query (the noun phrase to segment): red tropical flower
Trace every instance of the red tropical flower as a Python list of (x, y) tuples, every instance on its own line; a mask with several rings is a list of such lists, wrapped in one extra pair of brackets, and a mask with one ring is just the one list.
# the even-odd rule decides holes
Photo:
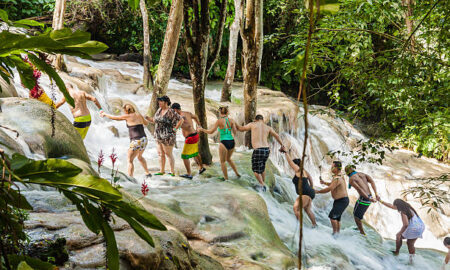
[(146, 196), (148, 194), (149, 190), (147, 183), (146, 184), (145, 179), (141, 186), (141, 194), (142, 192), (143, 196)]
[(40, 89), (40, 86), (36, 84), (30, 91), (30, 96), (36, 99), (37, 99), (44, 93), (42, 89), (41, 87)]
[(104, 161), (104, 153), (101, 151), (103, 150), (101, 150), (98, 156), (97, 165), (98, 163), (98, 171), (100, 171), (100, 167), (103, 165)]
[(114, 152), (115, 150), (113, 147), (111, 155), (109, 156), (111, 160), (113, 167), (114, 169), (115, 161), (116, 163), (118, 157), (116, 153)]

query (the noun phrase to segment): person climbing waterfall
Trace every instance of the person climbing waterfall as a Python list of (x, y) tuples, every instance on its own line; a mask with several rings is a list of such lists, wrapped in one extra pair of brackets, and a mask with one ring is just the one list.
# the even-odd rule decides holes
[(190, 112), (184, 111), (181, 110), (181, 106), (179, 103), (175, 103), (170, 107), (176, 112), (183, 118), (183, 122), (181, 126), (182, 133), (185, 138), (185, 142), (181, 156), (183, 160), (187, 173), (179, 176), (181, 177), (191, 179), (193, 178), (191, 171), (190, 160), (193, 157), (199, 167), (199, 174), (201, 174), (206, 170), (203, 166), (201, 158), (199, 154), (198, 145), (199, 137), (198, 132), (194, 129), (193, 120), (194, 120), (199, 128), (200, 124), (198, 117)]
[(206, 130), (199, 126), (199, 131), (209, 134), (214, 133), (218, 128), (220, 138), (219, 151), (219, 155), (222, 172), (223, 172), (224, 180), (228, 180), (228, 174), (227, 169), (226, 162), (230, 165), (233, 170), (238, 178), (241, 177), (234, 162), (231, 158), (234, 152), (235, 148), (235, 141), (232, 133), (236, 133), (236, 122), (231, 118), (229, 118), (229, 112), (228, 107), (222, 105), (219, 109), (219, 118), (209, 130)]
[(450, 237), (446, 237), (443, 242), (445, 247), (448, 249), (447, 255), (446, 255), (442, 269), (445, 270), (446, 266), (449, 264), (450, 260)]
[(320, 183), (329, 187), (316, 191), (316, 193), (326, 193), (331, 191), (331, 194), (334, 200), (332, 209), (329, 214), (329, 216), (333, 230), (333, 235), (339, 234), (340, 230), (340, 223), (341, 217), (343, 213), (349, 204), (349, 200), (345, 180), (341, 173), (342, 167), (341, 161), (333, 161), (331, 169), (332, 174), (332, 182), (324, 182), (320, 176)]
[[(345, 171), (349, 178), (349, 188), (354, 187), (358, 193), (360, 197), (355, 204), (353, 213), (355, 222), (359, 230), (362, 235), (366, 235), (362, 224), (362, 220), (365, 213), (369, 207), (372, 202), (376, 202), (379, 198), (376, 187), (375, 183), (371, 177), (367, 174), (355, 171), (355, 165), (348, 165), (345, 167)], [(370, 189), (369, 184), (371, 185), (373, 190), (375, 194), (375, 200)]]
[[(311, 221), (313, 228), (317, 227), (316, 220), (315, 216), (311, 209), (312, 207), (312, 201), (315, 197), (315, 192), (313, 188), (313, 181), (311, 175), (305, 170), (303, 170), (303, 176), (301, 181), (302, 187), (302, 198), (303, 208)], [(292, 159), (288, 151), (284, 151), (287, 160), (291, 168), (294, 170), (295, 174), (292, 180), (296, 190), (297, 195), (301, 195), (298, 189), (301, 173), (300, 170), (301, 163), (301, 159)], [(295, 202), (293, 207), (294, 213), (299, 220), (300, 196), (298, 196)]]
[[(83, 141), (86, 136), (88, 131), (91, 124), (91, 117), (89, 109), (87, 107), (87, 100), (93, 101), (100, 111), (100, 113), (103, 111), (101, 106), (97, 99), (93, 96), (83, 91), (78, 90), (74, 89), (73, 84), (67, 83), (66, 87), (70, 95), (74, 100), (75, 107), (71, 108), (71, 112), (74, 118), (73, 125), (83, 139)], [(56, 109), (62, 106), (66, 101), (64, 97), (56, 105)]]
[(379, 201), (385, 206), (398, 211), (401, 216), (403, 225), (400, 230), (396, 235), (396, 250), (391, 252), (395, 255), (398, 255), (401, 247), (403, 239), (407, 239), (407, 244), (410, 256), (410, 263), (414, 262), (413, 261), (413, 257), (415, 253), (415, 243), (418, 238), (422, 238), (422, 235), (425, 229), (425, 225), (419, 216), (414, 208), (408, 203), (401, 199), (395, 199), (393, 204), (388, 203), (380, 199)]
[(153, 118), (146, 116), (145, 118), (150, 122), (155, 123), (155, 135), (157, 142), (157, 149), (159, 157), (160, 171), (154, 175), (161, 175), (165, 174), (165, 170), (166, 156), (169, 160), (171, 173), (168, 175), (175, 176), (175, 161), (173, 155), (173, 148), (175, 144), (176, 140), (176, 132), (180, 127), (183, 123), (183, 118), (171, 108), (170, 109), (171, 102), (169, 97), (165, 95), (157, 98), (159, 108), (156, 112)]
[(146, 161), (143, 155), (148, 142), (144, 129), (144, 125), (148, 125), (148, 121), (138, 112), (134, 108), (131, 104), (124, 104), (123, 108), (124, 114), (119, 116), (110, 115), (102, 111), (100, 114), (101, 117), (106, 117), (112, 120), (121, 121), (125, 120), (127, 127), (129, 131), (130, 143), (127, 155), (128, 171), (128, 175), (133, 178), (134, 170), (134, 159), (137, 157), (143, 168), (147, 177), (151, 177), (151, 174), (148, 169)]
[(264, 123), (264, 119), (262, 115), (257, 114), (254, 121), (244, 126), (236, 125), (237, 130), (243, 132), (247, 131), (251, 131), (251, 141), (253, 149), (252, 160), (252, 170), (256, 178), (259, 182), (264, 192), (266, 191), (265, 180), (265, 171), (266, 163), (269, 157), (270, 152), (268, 140), (269, 135), (273, 136), (281, 145), (280, 150), (282, 153), (284, 148), (283, 143), (281, 139), (277, 133), (269, 126)]

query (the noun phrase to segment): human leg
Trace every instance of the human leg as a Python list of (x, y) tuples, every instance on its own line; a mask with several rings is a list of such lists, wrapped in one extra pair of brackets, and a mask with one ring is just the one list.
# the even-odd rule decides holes
[(144, 157), (143, 158), (143, 154), (145, 150), (139, 150), (138, 153), (138, 159), (144, 170), (146, 175), (149, 175), (150, 173), (147, 166), (147, 163)]
[(417, 239), (417, 238), (415, 239), (407, 239), (407, 244), (409, 252), (409, 254), (413, 254), (411, 255), (415, 254), (415, 243)]
[(173, 145), (165, 145), (163, 144), (162, 146), (164, 150), (166, 157), (168, 158), (171, 172), (173, 174), (175, 173), (174, 166), (175, 166), (175, 162), (173, 154)]
[(158, 142), (157, 145), (157, 150), (159, 158), (160, 169), (160, 173), (164, 174), (165, 170), (166, 156), (163, 145), (162, 143)]
[(312, 200), (309, 196), (305, 195), (302, 195), (303, 203), (303, 208), (307, 214), (308, 216), (311, 221), (313, 227), (315, 227), (317, 226), (315, 216), (311, 209), (312, 205)]
[(221, 167), (223, 174), (225, 180), (228, 180), (227, 167), (226, 165), (227, 151), (226, 147), (221, 143), (219, 145), (219, 156)]
[(228, 162), (235, 173), (237, 177), (240, 177), (240, 175), (237, 170), (237, 168), (234, 162), (231, 158), (231, 157), (234, 152), (234, 148), (232, 149), (227, 151), (227, 156), (226, 154), (227, 162)]
[(138, 153), (138, 151), (134, 151), (133, 149), (128, 149), (127, 155), (128, 171), (128, 175), (131, 177), (133, 177), (134, 170), (134, 166), (133, 162)]

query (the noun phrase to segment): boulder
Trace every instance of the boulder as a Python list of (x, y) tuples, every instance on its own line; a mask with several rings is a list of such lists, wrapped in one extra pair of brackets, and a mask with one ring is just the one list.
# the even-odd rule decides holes
[(81, 137), (66, 117), (61, 113), (55, 110), (55, 121), (54, 126), (56, 135), (52, 138), (52, 126), (51, 119), (52, 111), (51, 107), (44, 103), (33, 99), (17, 98), (4, 98), (0, 100), (0, 105), (2, 108), (0, 115), (0, 122), (7, 127), (17, 130), (32, 152), (40, 154), (48, 158), (71, 157), (79, 159), (89, 163), (89, 158), (85, 148)]
[(7, 83), (4, 79), (0, 77), (0, 98), (9, 97), (18, 97), (18, 94), (14, 85)]

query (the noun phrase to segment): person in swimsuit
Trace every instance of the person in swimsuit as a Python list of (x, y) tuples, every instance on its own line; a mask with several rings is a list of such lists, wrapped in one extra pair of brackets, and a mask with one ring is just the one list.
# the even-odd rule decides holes
[(422, 235), (425, 229), (425, 225), (418, 215), (415, 209), (408, 203), (401, 199), (395, 199), (392, 205), (391, 204), (381, 200), (378, 200), (385, 206), (398, 211), (401, 216), (403, 225), (399, 231), (396, 236), (396, 247), (395, 251), (392, 251), (394, 255), (398, 255), (402, 244), (402, 239), (407, 239), (407, 244), (410, 256), (410, 260), (411, 264), (415, 253), (415, 243), (418, 238), (422, 238)]
[(143, 155), (148, 142), (144, 129), (144, 125), (148, 125), (148, 122), (140, 113), (136, 112), (133, 106), (129, 104), (124, 104), (123, 109), (125, 114), (118, 116), (111, 115), (101, 112), (101, 117), (106, 117), (113, 120), (120, 121), (125, 120), (127, 127), (129, 130), (130, 144), (127, 155), (128, 169), (128, 175), (133, 178), (134, 170), (134, 166), (133, 162), (136, 156), (143, 168), (146, 174), (146, 177), (151, 177), (151, 174), (148, 169), (146, 161)]
[(446, 255), (442, 269), (444, 270), (446, 269), (446, 265), (448, 265), (450, 261), (450, 237), (446, 237), (443, 242), (445, 247), (448, 249), (447, 255)]
[(233, 170), (238, 178), (240, 177), (235, 164), (231, 158), (235, 147), (235, 143), (233, 133), (236, 133), (236, 124), (234, 120), (228, 117), (229, 112), (228, 107), (219, 107), (219, 118), (209, 130), (206, 130), (199, 126), (199, 131), (209, 134), (214, 133), (218, 128), (220, 137), (219, 151), (219, 155), (221, 167), (225, 180), (228, 180), (228, 176), (226, 162), (230, 165)]
[[(94, 96), (90, 95), (83, 91), (75, 90), (71, 84), (67, 84), (67, 89), (71, 97), (74, 99), (75, 107), (70, 109), (74, 118), (73, 125), (83, 139), (86, 137), (89, 128), (91, 124), (91, 116), (88, 108), (87, 107), (87, 100), (93, 101), (102, 113), (101, 105)], [(64, 97), (56, 105), (56, 109), (63, 105), (66, 101)]]
[[(315, 216), (311, 209), (312, 205), (312, 201), (315, 196), (315, 192), (313, 188), (313, 183), (312, 178), (309, 173), (305, 170), (303, 170), (303, 175), (301, 184), (303, 209), (304, 209), (312, 223), (312, 226), (315, 227), (317, 226)], [(296, 159), (292, 160), (288, 152), (284, 151), (287, 160), (290, 166), (295, 172), (294, 178), (292, 180), (296, 190), (296, 192), (299, 196), (296, 200), (293, 207), (295, 216), (299, 219), (300, 193), (299, 186), (299, 180), (301, 175), (300, 168), (301, 163), (301, 159)]]
[(269, 157), (270, 152), (268, 140), (269, 135), (273, 136), (281, 145), (280, 150), (283, 152), (284, 147), (280, 137), (272, 128), (264, 123), (263, 115), (256, 115), (255, 120), (252, 122), (244, 126), (236, 125), (236, 129), (242, 132), (251, 131), (251, 139), (252, 147), (254, 150), (252, 156), (252, 170), (256, 178), (259, 182), (261, 186), (263, 191), (266, 191), (265, 180), (265, 169), (266, 163)]
[(342, 163), (339, 161), (333, 161), (331, 169), (332, 173), (332, 182), (324, 182), (320, 176), (320, 183), (329, 187), (315, 192), (319, 194), (330, 192), (334, 200), (332, 209), (329, 214), (329, 216), (333, 230), (333, 235), (339, 234), (340, 230), (340, 223), (341, 217), (343, 213), (349, 204), (349, 200), (345, 180), (341, 173), (342, 167)]
[(376, 201), (372, 195), (369, 185), (371, 185), (377, 199), (379, 199), (375, 183), (372, 178), (368, 175), (354, 170), (354, 165), (348, 165), (344, 168), (346, 173), (349, 177), (349, 188), (354, 187), (357, 191), (360, 197), (355, 204), (353, 213), (356, 224), (361, 234), (365, 235), (362, 223), (363, 216), (369, 207), (371, 203)]
[(173, 155), (173, 148), (175, 144), (176, 140), (176, 132), (180, 127), (183, 123), (183, 118), (170, 107), (171, 102), (168, 96), (157, 97), (159, 108), (153, 118), (146, 116), (147, 120), (155, 124), (155, 135), (157, 142), (157, 149), (159, 157), (160, 171), (154, 175), (162, 175), (165, 173), (165, 169), (166, 157), (170, 160), (169, 161), (171, 171), (170, 175), (175, 177), (175, 161)]
[(199, 140), (199, 136), (193, 125), (194, 120), (199, 128), (200, 124), (198, 117), (196, 115), (186, 111), (182, 111), (179, 103), (175, 103), (170, 107), (174, 110), (183, 118), (183, 123), (181, 126), (182, 133), (185, 138), (185, 142), (182, 153), (181, 157), (183, 160), (187, 173), (179, 176), (181, 177), (191, 179), (192, 179), (191, 168), (189, 160), (193, 157), (199, 167), (199, 174), (201, 174), (206, 170), (203, 166), (201, 158), (199, 154), (198, 145)]

